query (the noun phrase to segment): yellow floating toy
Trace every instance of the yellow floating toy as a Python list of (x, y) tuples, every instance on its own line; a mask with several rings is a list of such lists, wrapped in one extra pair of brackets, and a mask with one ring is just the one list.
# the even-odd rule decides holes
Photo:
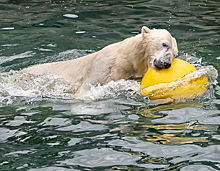
[(149, 69), (142, 80), (141, 85), (141, 94), (144, 96), (148, 96), (150, 100), (151, 100), (157, 103), (165, 103), (180, 102), (189, 100), (197, 97), (201, 95), (207, 90), (208, 86), (208, 80), (207, 76), (201, 73), (192, 71), (196, 71), (196, 68), (187, 62), (179, 59), (174, 59), (170, 68), (168, 69), (154, 70), (156, 69)]

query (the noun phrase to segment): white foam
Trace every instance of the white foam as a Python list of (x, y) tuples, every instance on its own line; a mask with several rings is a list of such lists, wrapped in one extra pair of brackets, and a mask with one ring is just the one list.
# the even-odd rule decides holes
[(66, 98), (72, 98), (72, 94), (66, 92), (71, 90), (69, 90), (69, 85), (62, 79), (60, 79), (55, 76), (51, 74), (47, 74), (39, 76), (35, 76), (17, 71), (11, 71), (7, 73), (1, 73), (0, 76), (0, 102), (8, 101), (6, 102), (9, 103), (11, 102), (12, 97), (31, 97), (35, 98), (39, 96), (59, 97)]
[(99, 85), (95, 87), (95, 86), (90, 85), (91, 88), (90, 91), (85, 92), (83, 98), (84, 99), (89, 99), (94, 100), (102, 98), (111, 96), (112, 97), (118, 96), (118, 95), (122, 94), (122, 91), (127, 91), (127, 93), (133, 94), (139, 92), (140, 90), (140, 83), (136, 82), (138, 81), (130, 80), (121, 80), (117, 81), (112, 81), (108, 83), (105, 85), (101, 86)]

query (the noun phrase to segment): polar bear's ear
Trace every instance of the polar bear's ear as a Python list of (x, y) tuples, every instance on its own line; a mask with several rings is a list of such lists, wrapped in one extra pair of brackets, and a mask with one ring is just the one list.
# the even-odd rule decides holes
[(148, 27), (144, 26), (143, 25), (141, 32), (142, 33), (150, 33), (150, 29)]

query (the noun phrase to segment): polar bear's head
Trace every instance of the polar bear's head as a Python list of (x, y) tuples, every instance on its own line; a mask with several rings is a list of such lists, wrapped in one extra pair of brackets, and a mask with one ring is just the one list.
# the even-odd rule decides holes
[(146, 46), (145, 52), (147, 56), (148, 60), (149, 67), (152, 67), (156, 69), (162, 69), (166, 68), (166, 69), (170, 67), (172, 63), (173, 58), (177, 55), (178, 51), (176, 40), (171, 35), (167, 30), (163, 29), (150, 29), (144, 26), (143, 28), (142, 26), (142, 35), (143, 39), (142, 44), (143, 42)]

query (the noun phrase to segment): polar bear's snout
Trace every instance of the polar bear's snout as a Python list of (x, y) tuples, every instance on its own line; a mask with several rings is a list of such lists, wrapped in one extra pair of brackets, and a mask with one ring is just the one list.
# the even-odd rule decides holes
[(153, 68), (158, 69), (158, 70), (161, 69), (166, 69), (170, 68), (170, 67), (172, 63), (172, 57), (170, 60), (166, 60), (164, 61), (160, 59), (154, 59), (153, 62)]
[(174, 57), (175, 56), (171, 54), (173, 53), (168, 51), (169, 52), (166, 52), (162, 51), (162, 53), (154, 59), (152, 63), (152, 67), (158, 70), (161, 69), (166, 69), (170, 68), (171, 64), (172, 64), (172, 60)]
[(171, 62), (163, 62), (160, 60), (155, 59), (153, 62), (153, 67), (156, 69), (166, 69), (170, 68), (171, 64)]

